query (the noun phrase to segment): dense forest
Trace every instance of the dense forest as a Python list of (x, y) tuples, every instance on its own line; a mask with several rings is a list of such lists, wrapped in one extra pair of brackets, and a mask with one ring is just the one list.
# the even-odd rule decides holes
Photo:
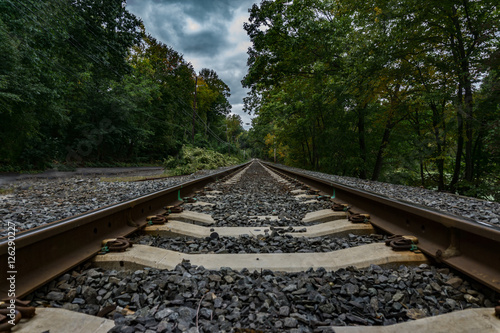
[(230, 89), (213, 70), (203, 69), (197, 74), (190, 63), (177, 51), (148, 35), (141, 21), (127, 10), (125, 0), (0, 0), (0, 171), (10, 171), (86, 165), (117, 165), (121, 163), (159, 163), (181, 151), (182, 146), (188, 144), (234, 154), (239, 153), (238, 144), (244, 142), (244, 133), (239, 115), (230, 114), (231, 106), (228, 101)]
[(500, 10), (497, 0), (374, 0), (316, 0), (272, 1), (264, 0), (250, 10), (250, 19), (245, 28), (253, 44), (248, 53), (249, 71), (242, 83), (251, 90), (245, 104), (247, 111), (256, 115), (249, 136), (255, 155), (295, 166), (329, 173), (411, 185), (500, 200), (500, 31)]

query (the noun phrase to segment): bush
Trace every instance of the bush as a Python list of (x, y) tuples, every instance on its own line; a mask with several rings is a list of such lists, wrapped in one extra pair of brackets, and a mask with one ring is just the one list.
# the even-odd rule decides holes
[(221, 167), (235, 165), (243, 162), (238, 157), (225, 155), (215, 151), (207, 149), (185, 145), (181, 150), (177, 157), (169, 156), (164, 161), (165, 168), (169, 170), (168, 174), (175, 175), (184, 175), (193, 173), (199, 170), (214, 169)]

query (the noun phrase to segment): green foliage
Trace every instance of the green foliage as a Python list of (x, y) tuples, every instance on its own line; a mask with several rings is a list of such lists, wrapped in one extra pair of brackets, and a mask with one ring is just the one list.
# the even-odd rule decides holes
[[(148, 35), (141, 21), (128, 11), (124, 0), (70, 0), (41, 1), (0, 1), (0, 162), (3, 169), (44, 169), (53, 165), (71, 168), (87, 165), (111, 166), (121, 164), (148, 164), (163, 160), (167, 155), (176, 155), (184, 144), (189, 143), (205, 147), (217, 147), (225, 136), (226, 115), (230, 112), (229, 89), (213, 70), (204, 69), (198, 74), (203, 86), (195, 87), (196, 74), (190, 63), (178, 52)], [(194, 129), (196, 139), (191, 138), (194, 102), (193, 93), (198, 90), (198, 95)]]
[[(249, 135), (256, 156), (273, 159), (275, 148), (278, 161), (294, 166), (337, 174), (422, 186), (483, 196), (484, 189), (498, 185), (500, 146), (496, 129), (499, 119), (498, 77), (500, 15), (493, 0), (483, 2), (448, 0), (439, 2), (406, 0), (402, 1), (322, 1), (318, 0), (278, 1), (265, 0), (251, 8), (249, 21), (245, 28), (253, 44), (248, 53), (249, 70), (242, 83), (251, 91), (245, 101), (245, 110), (258, 116)], [(480, 81), (481, 89), (476, 90)]]
[(170, 171), (167, 172), (171, 175), (184, 175), (193, 173), (200, 170), (216, 169), (222, 167), (230, 166), (242, 163), (242, 159), (238, 157), (225, 155), (215, 151), (207, 149), (185, 145), (176, 157), (169, 156), (164, 161), (164, 167)]

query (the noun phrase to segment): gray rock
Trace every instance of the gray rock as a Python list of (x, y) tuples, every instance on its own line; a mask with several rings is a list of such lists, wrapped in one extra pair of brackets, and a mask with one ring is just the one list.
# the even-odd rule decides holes
[(77, 312), (80, 311), (80, 306), (77, 304), (70, 303), (67, 303), (63, 304), (62, 308), (64, 308), (64, 309)]
[(156, 331), (159, 333), (164, 333), (168, 332), (171, 328), (172, 324), (167, 321), (169, 320), (161, 320), (157, 327)]
[(290, 313), (290, 308), (287, 306), (283, 306), (279, 308), (279, 315), (283, 317), (288, 317)]
[(455, 309), (457, 306), (457, 302), (455, 300), (448, 298), (447, 299), (445, 304), (449, 306), (450, 309)]
[(288, 328), (293, 328), (297, 327), (298, 323), (297, 319), (289, 317), (288, 317), (284, 319), (284, 326)]
[(76, 297), (78, 298), (74, 298), (72, 302), (74, 304), (79, 304), (81, 305), (86, 303), (84, 299), (80, 298)]
[(163, 320), (161, 319), (167, 318), (174, 312), (173, 310), (169, 308), (165, 308), (165, 309), (159, 311), (155, 314), (155, 318), (158, 320)]
[(191, 324), (192, 323), (188, 322), (182, 320), (179, 320), (177, 323), (177, 328), (183, 332), (187, 331), (191, 326)]
[(454, 288), (458, 288), (463, 282), (463, 280), (458, 277), (453, 277), (446, 281), (446, 283)]
[(293, 284), (291, 284), (282, 289), (283, 292), (291, 292), (297, 290), (297, 285)]
[(96, 301), (97, 296), (97, 292), (94, 288), (87, 286), (83, 286), (82, 289), (82, 295), (86, 302), (88, 303), (92, 303)]
[(343, 289), (345, 294), (349, 295), (353, 295), (358, 294), (359, 290), (359, 288), (358, 286), (351, 283), (347, 283), (341, 288)]
[(396, 302), (400, 302), (404, 297), (406, 295), (402, 294), (404, 293), (398, 292), (392, 297), (392, 301)]
[(61, 301), (65, 298), (65, 294), (62, 292), (61, 292), (52, 291), (48, 293), (46, 297), (48, 300), (55, 301)]
[(479, 299), (469, 294), (466, 294), (465, 293), (464, 298), (468, 303), (472, 303), (475, 304), (479, 303)]
[(179, 320), (183, 320), (184, 321), (189, 322), (194, 318), (196, 317), (196, 310), (186, 307), (180, 307), (177, 312), (179, 313)]
[(201, 308), (200, 310), (200, 314), (203, 318), (207, 319), (211, 319), (213, 314), (213, 311), (210, 309), (205, 308)]

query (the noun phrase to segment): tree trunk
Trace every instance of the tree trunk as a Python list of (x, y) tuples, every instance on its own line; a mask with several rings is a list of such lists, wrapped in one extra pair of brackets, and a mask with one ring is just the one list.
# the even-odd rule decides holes
[(389, 143), (389, 140), (392, 129), (396, 126), (396, 122), (393, 122), (394, 115), (395, 109), (396, 111), (398, 106), (397, 99), (397, 95), (400, 89), (400, 85), (397, 84), (393, 92), (394, 95), (391, 99), (391, 105), (388, 111), (388, 121), (387, 119), (382, 139), (382, 141), (379, 147), (374, 168), (372, 175), (372, 180), (374, 181), (378, 180), (382, 169), (383, 161), (383, 157), (385, 150)]
[(484, 123), (482, 123), (476, 136), (476, 140), (474, 144), (473, 153), (473, 159), (475, 164), (474, 169), (474, 178), (476, 183), (478, 183), (485, 173), (487, 162), (483, 160), (484, 141), (486, 134), (486, 127)]
[(457, 124), (457, 130), (458, 134), (457, 143), (457, 147), (456, 151), (454, 171), (452, 179), (450, 183), (449, 188), (451, 191), (455, 191), (455, 187), (458, 182), (460, 176), (461, 166), (461, 161), (464, 141), (463, 134), (463, 110), (462, 97), (463, 99), (462, 88), (459, 84), (458, 95), (458, 101)]
[(390, 134), (395, 124), (391, 121), (389, 120), (386, 124), (381, 144), (379, 148), (374, 168), (371, 180), (374, 181), (378, 180), (382, 168), (383, 160), (383, 156), (385, 149), (388, 146)]
[[(463, 110), (459, 109), (459, 113), (461, 111), (465, 112), (465, 176), (465, 180), (469, 181), (473, 180), (473, 142), (473, 103), (472, 86), (470, 68), (469, 55), (474, 47), (472, 43), (467, 51), (459, 19), (456, 8), (453, 8), (453, 15), (452, 19), (455, 29), (455, 34), (451, 37), (456, 37), (456, 43), (454, 43), (452, 38), (452, 45), (456, 48), (454, 53), (456, 61), (458, 61), (461, 72), (459, 75), (459, 88), (462, 87), (464, 91), (464, 95)], [(468, 3), (464, 0), (463, 5), (467, 8)], [(469, 32), (473, 33), (474, 39), (478, 36), (471, 31)]]
[(308, 139), (307, 133), (305, 136), (306, 139), (305, 143), (307, 150), (307, 155), (308, 157), (309, 163), (311, 166), (312, 160), (312, 154), (311, 149), (309, 145), (308, 141), (307, 137)]
[(358, 136), (360, 152), (360, 156), (362, 160), (362, 164), (360, 167), (359, 173), (359, 177), (362, 179), (366, 179), (367, 178), (366, 173), (366, 154), (365, 131), (365, 114), (366, 104), (364, 104), (358, 111)]
[[(302, 152), (302, 156), (307, 156), (307, 152), (306, 151), (304, 142), (301, 142)], [(307, 157), (306, 157), (304, 162), (303, 164), (304, 166), (306, 161), (307, 163)]]
[(465, 133), (466, 137), (465, 150), (465, 180), (472, 182), (474, 174), (473, 146), (473, 106), (472, 87), (468, 74), (467, 76), (465, 86), (465, 110), (466, 114), (465, 121)]
[[(445, 188), (444, 183), (444, 160), (442, 156), (444, 144), (445, 140), (442, 140), (439, 131), (439, 126), (443, 121), (436, 104), (433, 102), (431, 102), (430, 105), (433, 115), (432, 119), (433, 123), (434, 134), (436, 142), (437, 149), (436, 150), (436, 166), (438, 170), (438, 190), (442, 191)], [(442, 124), (443, 130), (444, 132), (444, 124)]]
[[(419, 162), (419, 169), (421, 182), (421, 186), (425, 188), (425, 186), (424, 165), (422, 155), (422, 150), (420, 147)], [(415, 120), (417, 136), (418, 137), (420, 142), (424, 141), (421, 137), (420, 121), (418, 109), (415, 114)]]
[(308, 127), (309, 131), (310, 131), (311, 145), (311, 157), (310, 161), (311, 167), (314, 171), (315, 167), (316, 155), (315, 136), (315, 133), (314, 124), (310, 127)]
[(424, 171), (424, 167), (422, 158), (420, 158), (420, 170), (421, 186), (424, 187), (425, 187), (425, 182)]

